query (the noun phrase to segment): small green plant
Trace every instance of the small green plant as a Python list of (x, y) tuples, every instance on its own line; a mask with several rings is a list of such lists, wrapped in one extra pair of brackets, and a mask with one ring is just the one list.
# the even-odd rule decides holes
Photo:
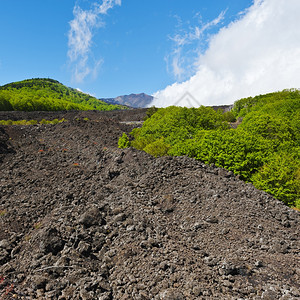
[(126, 133), (123, 133), (122, 137), (120, 137), (118, 143), (118, 147), (122, 149), (127, 148), (131, 147), (130, 146), (130, 142), (128, 137)]
[(4, 216), (6, 214), (6, 210), (0, 210), (0, 216)]
[(28, 125), (37, 125), (38, 123), (38, 121), (36, 120), (30, 120), (29, 122), (28, 120)]
[(41, 226), (42, 225), (41, 222), (38, 222), (33, 225), (34, 229), (39, 229)]

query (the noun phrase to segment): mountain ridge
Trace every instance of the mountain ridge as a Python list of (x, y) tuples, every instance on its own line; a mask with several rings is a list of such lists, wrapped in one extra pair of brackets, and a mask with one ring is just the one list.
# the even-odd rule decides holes
[(141, 93), (135, 94), (137, 93), (130, 93), (132, 94), (118, 96), (114, 98), (101, 98), (101, 100), (111, 104), (118, 105), (124, 105), (129, 106), (135, 108), (143, 108), (148, 107), (151, 103), (153, 101), (154, 97), (145, 93)]
[(2, 86), (0, 86), (0, 110), (33, 111), (47, 111), (70, 110), (104, 110), (125, 109), (125, 106), (109, 104), (90, 95), (73, 88), (64, 85), (58, 81), (50, 78), (34, 78), (32, 79), (28, 79), (21, 81), (9, 83)]

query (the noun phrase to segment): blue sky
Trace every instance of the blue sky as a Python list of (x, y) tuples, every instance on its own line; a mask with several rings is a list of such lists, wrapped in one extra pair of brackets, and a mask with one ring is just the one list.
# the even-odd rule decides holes
[[(298, 14), (300, 7), (300, 0), (111, 0), (0, 0), (0, 20), (1, 36), (0, 59), (0, 85), (29, 78), (46, 77), (58, 80), (64, 84), (82, 90), (98, 97), (114, 97), (125, 94), (145, 92), (156, 96), (156, 105), (163, 106), (170, 105), (183, 95), (189, 93), (201, 104), (216, 104), (231, 103), (240, 97), (245, 97), (251, 94), (293, 87), (300, 88), (299, 75), (300, 68), (299, 55), (300, 43)], [(274, 62), (278, 62), (281, 68), (273, 69)]]
[[(0, 52), (0, 84), (36, 77), (48, 77), (56, 79), (69, 86), (75, 87), (94, 94), (98, 97), (114, 97), (123, 94), (145, 92), (151, 94), (177, 80), (165, 59), (172, 52), (173, 44), (170, 38), (178, 33), (187, 30), (192, 26), (199, 26), (216, 18), (221, 12), (226, 10), (225, 18), (220, 25), (226, 25), (235, 18), (239, 12), (250, 6), (251, 0), (206, 0), (202, 1), (190, 0), (123, 0), (120, 5), (116, 4), (104, 14), (98, 14), (98, 20), (99, 24), (91, 29), (93, 37), (88, 52), (88, 66), (96, 71), (79, 80), (74, 75), (74, 65), (68, 56), (68, 36), (70, 29), (70, 23), (74, 18), (73, 10), (77, 4), (82, 10), (91, 11), (95, 3), (102, 4), (102, 1), (42, 0), (0, 0), (0, 11), (1, 45)], [(215, 31), (221, 26), (211, 27), (211, 32)], [(186, 48), (194, 47), (193, 43)], [(204, 39), (202, 47), (207, 43)]]

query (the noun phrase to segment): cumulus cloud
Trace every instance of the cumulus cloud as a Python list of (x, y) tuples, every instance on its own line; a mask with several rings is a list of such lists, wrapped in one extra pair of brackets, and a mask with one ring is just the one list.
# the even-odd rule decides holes
[(193, 76), (181, 83), (177, 82), (154, 94), (155, 99), (151, 104), (159, 107), (163, 107), (176, 104), (183, 106), (190, 106), (192, 96), (194, 105), (209, 105), (230, 104), (240, 98), (290, 88), (300, 88), (300, 82), (300, 19), (298, 15), (300, 4), (300, 0), (256, 0), (251, 7), (242, 13), (238, 19), (222, 29), (216, 34), (211, 36), (207, 50), (199, 56), (195, 62), (197, 69)]
[(93, 3), (91, 10), (84, 10), (77, 5), (76, 4), (73, 10), (74, 19), (70, 23), (70, 29), (68, 35), (68, 55), (73, 71), (73, 77), (76, 82), (82, 82), (88, 75), (97, 76), (97, 72), (103, 61), (102, 59), (91, 59), (91, 50), (94, 33), (94, 30), (105, 25), (100, 16), (107, 14), (108, 10), (112, 8), (116, 5), (121, 5), (121, 0), (103, 0), (101, 4), (97, 2)]

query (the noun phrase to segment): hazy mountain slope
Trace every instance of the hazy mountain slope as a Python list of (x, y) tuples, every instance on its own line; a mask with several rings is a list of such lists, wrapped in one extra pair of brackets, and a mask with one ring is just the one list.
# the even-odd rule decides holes
[(139, 93), (141, 94), (135, 94), (125, 95), (119, 96), (115, 98), (107, 98), (102, 100), (106, 102), (108, 102), (106, 103), (125, 105), (128, 106), (135, 108), (141, 108), (148, 107), (149, 104), (153, 101), (153, 97), (144, 93)]

